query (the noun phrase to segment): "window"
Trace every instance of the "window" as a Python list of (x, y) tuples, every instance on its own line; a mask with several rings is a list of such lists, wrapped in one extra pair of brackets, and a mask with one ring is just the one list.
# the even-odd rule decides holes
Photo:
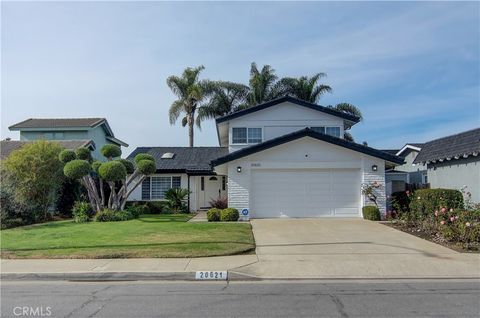
[(236, 127), (232, 128), (232, 144), (253, 144), (262, 142), (262, 128), (253, 128), (239, 127)]
[(326, 134), (329, 135), (337, 137), (340, 137), (340, 127), (326, 127)]
[(164, 199), (164, 195), (166, 191), (172, 188), (181, 188), (181, 176), (166, 177), (162, 176), (162, 177), (157, 176), (155, 177), (149, 177), (145, 179), (142, 183), (142, 200), (153, 200)]
[(247, 128), (232, 128), (232, 143), (235, 144), (243, 144), (247, 143)]
[(204, 191), (205, 184), (204, 177), (201, 177), (201, 191)]
[(423, 183), (426, 184), (428, 183), (428, 177), (425, 173), (423, 176), (422, 174), (423, 179)]
[(150, 198), (150, 177), (147, 177), (142, 183), (142, 190), (141, 194), (142, 200), (149, 200)]
[(325, 134), (325, 127), (311, 127), (312, 130), (319, 133)]
[(248, 143), (251, 144), (258, 143), (262, 142), (262, 128), (248, 128)]
[(226, 189), (226, 176), (222, 176), (222, 190), (225, 191)]

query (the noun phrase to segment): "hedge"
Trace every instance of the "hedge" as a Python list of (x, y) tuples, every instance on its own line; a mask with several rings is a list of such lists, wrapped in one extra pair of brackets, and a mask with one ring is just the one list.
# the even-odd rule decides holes
[(233, 208), (225, 208), (227, 209), (223, 209), (220, 214), (220, 220), (223, 221), (237, 221), (239, 218), (239, 213), (237, 209)]
[(364, 219), (375, 221), (380, 221), (381, 219), (380, 211), (379, 211), (378, 207), (374, 206), (364, 206), (362, 209)]
[(215, 208), (213, 208), (207, 211), (207, 220), (210, 222), (215, 222), (220, 221), (221, 214), (222, 210)]
[(434, 213), (434, 211), (442, 208), (451, 209), (462, 209), (464, 206), (463, 197), (462, 193), (458, 190), (448, 189), (419, 189), (414, 192), (409, 206), (411, 213), (415, 214), (418, 218)]

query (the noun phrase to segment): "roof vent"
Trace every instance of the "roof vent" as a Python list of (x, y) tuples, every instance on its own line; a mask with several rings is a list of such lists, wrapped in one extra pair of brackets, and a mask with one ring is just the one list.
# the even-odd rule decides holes
[(161, 159), (172, 159), (174, 157), (174, 153), (166, 152), (168, 153), (164, 153), (161, 157)]

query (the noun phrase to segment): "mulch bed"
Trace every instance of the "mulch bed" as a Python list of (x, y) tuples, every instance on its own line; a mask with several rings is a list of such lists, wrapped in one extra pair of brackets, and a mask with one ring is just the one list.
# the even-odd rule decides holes
[(475, 246), (471, 246), (470, 249), (465, 249), (461, 243), (456, 243), (447, 241), (439, 235), (433, 235), (430, 233), (425, 232), (415, 228), (405, 226), (404, 224), (397, 222), (382, 222), (383, 224), (404, 232), (418, 237), (449, 248), (458, 252), (465, 253), (480, 253), (480, 245)]

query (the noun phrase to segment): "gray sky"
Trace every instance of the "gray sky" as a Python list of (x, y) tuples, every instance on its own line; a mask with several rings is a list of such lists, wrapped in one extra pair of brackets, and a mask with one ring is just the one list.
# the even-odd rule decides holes
[[(125, 155), (133, 151), (136, 146), (187, 146), (188, 131), (179, 124), (171, 126), (168, 121), (168, 108), (175, 97), (164, 82), (169, 75), (180, 74), (185, 67), (205, 65), (204, 78), (248, 82), (250, 62), (273, 65), (279, 76), (311, 75), (317, 72), (326, 72), (329, 76), (323, 81), (333, 87), (333, 92), (320, 101), (321, 105), (349, 102), (359, 106), (366, 119), (351, 130), (357, 142), (367, 140), (372, 147), (399, 148), (406, 142), (420, 142), (480, 126), (479, 88), (480, 68), (480, 6), (479, 2), (459, 3), (448, 2), (398, 3), (375, 2), (371, 3), (328, 2), (229, 3), (110, 2), (58, 3), (2, 2), (2, 95), (1, 136), (18, 138), (18, 133), (7, 131), (9, 125), (31, 117), (106, 117), (118, 138), (130, 143)], [(218, 145), (213, 121), (204, 122), (202, 131), (196, 134), (195, 145)]]

